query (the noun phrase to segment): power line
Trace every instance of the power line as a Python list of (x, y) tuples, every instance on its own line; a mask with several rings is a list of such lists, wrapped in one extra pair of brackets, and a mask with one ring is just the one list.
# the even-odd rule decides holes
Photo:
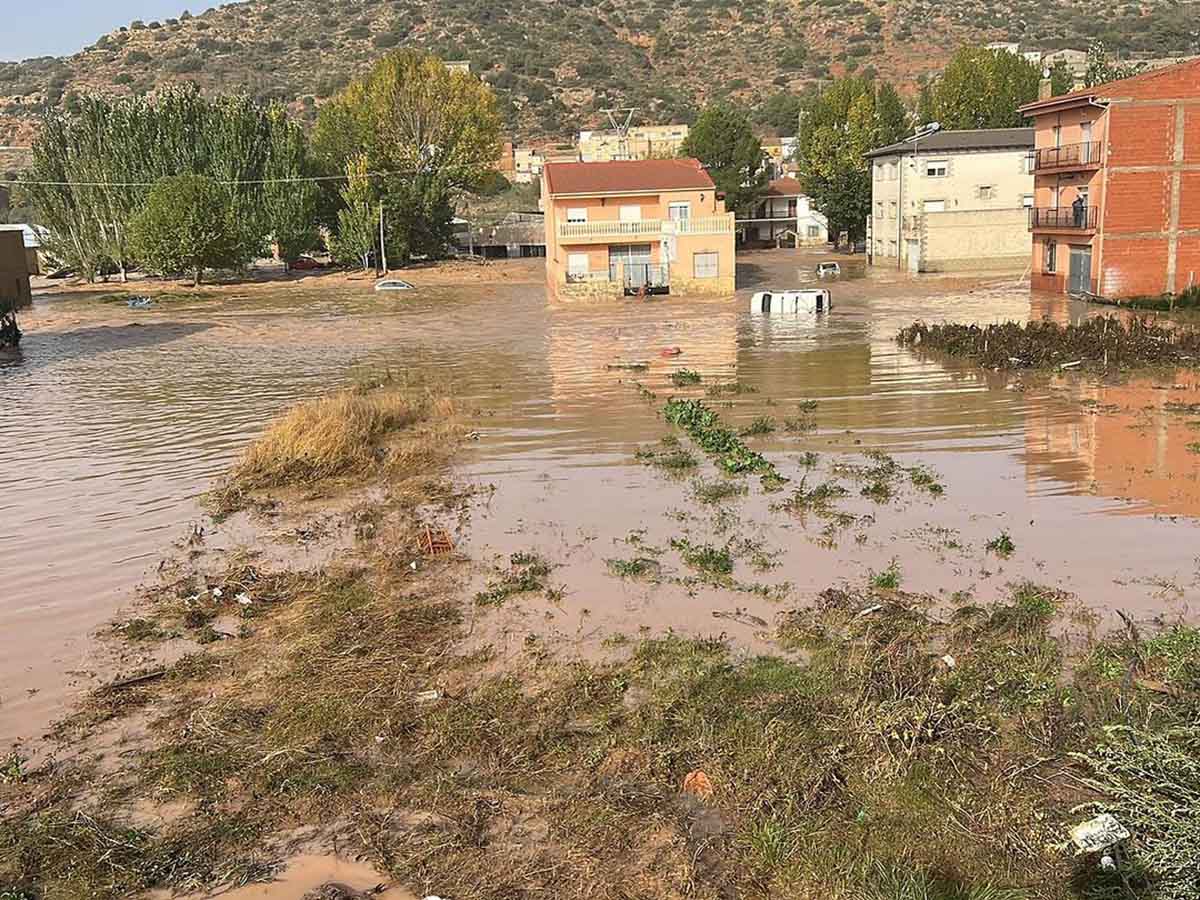
[[(394, 171), (390, 172), (373, 172), (351, 175), (302, 176), (267, 179), (241, 180), (213, 179), (216, 183), (229, 186), (240, 185), (258, 185), (339, 181), (362, 178), (373, 179), (417, 174), (412, 171)], [(154, 187), (158, 181), (116, 182), (82, 181), (0, 180), (0, 186), (88, 187), (109, 188), (129, 188)]]

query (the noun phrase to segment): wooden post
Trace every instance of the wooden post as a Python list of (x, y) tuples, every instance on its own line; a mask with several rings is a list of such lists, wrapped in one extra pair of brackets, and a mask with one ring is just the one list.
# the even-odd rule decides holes
[(386, 247), (385, 232), (384, 205), (381, 201), (380, 208), (380, 258), (382, 266), (382, 271), (385, 276), (389, 272)]

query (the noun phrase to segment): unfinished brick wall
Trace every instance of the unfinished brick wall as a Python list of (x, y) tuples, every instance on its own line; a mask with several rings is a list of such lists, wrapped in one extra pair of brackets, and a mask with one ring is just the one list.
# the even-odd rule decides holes
[(1168, 255), (1168, 243), (1165, 237), (1153, 239), (1136, 239), (1106, 237), (1103, 250), (1104, 254), (1102, 275), (1098, 292), (1106, 296), (1123, 297), (1142, 295), (1155, 295), (1163, 292)]

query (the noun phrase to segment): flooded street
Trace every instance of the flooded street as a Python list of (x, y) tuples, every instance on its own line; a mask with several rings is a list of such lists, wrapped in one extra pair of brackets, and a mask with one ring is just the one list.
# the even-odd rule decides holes
[[(296, 402), (381, 370), (425, 372), (459, 397), (479, 435), (458, 458), (462, 476), (496, 490), (480, 498), (462, 549), (484, 562), (531, 550), (549, 558), (561, 597), (517, 603), (500, 611), (499, 645), (517, 652), (532, 633), (553, 646), (591, 651), (607, 637), (642, 627), (727, 635), (753, 649), (784, 596), (798, 600), (843, 581), (859, 583), (895, 563), (906, 590), (989, 594), (1025, 578), (1071, 590), (1089, 609), (1127, 611), (1136, 618), (1188, 616), (1200, 597), (1200, 394), (1200, 375), (1188, 370), (1103, 383), (1084, 376), (1003, 375), (925, 358), (894, 343), (897, 330), (917, 318), (973, 321), (1084, 316), (1089, 310), (1004, 282), (847, 280), (833, 285), (835, 308), (830, 316), (769, 319), (746, 312), (750, 291), (788, 282), (795, 259), (754, 254), (737, 300), (660, 302), (614, 307), (547, 306), (539, 269), (524, 263), (492, 266), (463, 285), (412, 274), (418, 292), (379, 297), (364, 283), (307, 281), (224, 290), (215, 300), (181, 298), (141, 312), (83, 295), (42, 296), (21, 322), (27, 333), (19, 355), (0, 362), (0, 439), (10, 474), (0, 502), (0, 743), (35, 737), (91, 679), (95, 633), (204, 516), (198, 498), (272, 416)], [(638, 462), (634, 452), (671, 432), (658, 411), (670, 395), (702, 398), (738, 428), (770, 416), (777, 430), (745, 440), (792, 482), (771, 495), (749, 478), (747, 494), (716, 506), (698, 503), (693, 481), (717, 477), (711, 461), (682, 478)], [(838, 461), (862, 462), (865, 450), (883, 450), (904, 466), (927, 466), (945, 489), (941, 497), (907, 488), (883, 504), (852, 491), (842, 505), (855, 521), (833, 534), (824, 521), (774, 508), (799, 484), (823, 480)], [(712, 589), (675, 577), (648, 584), (614, 578), (608, 561), (657, 551), (666, 575), (685, 576), (668, 546), (680, 540), (731, 547), (742, 591)], [(984, 549), (1003, 531), (1016, 547), (1007, 560)], [(676, 387), (670, 375), (683, 367), (701, 373), (700, 385)], [(735, 384), (743, 391), (709, 396), (713, 384)], [(616, 363), (643, 363), (646, 371), (609, 368)]]

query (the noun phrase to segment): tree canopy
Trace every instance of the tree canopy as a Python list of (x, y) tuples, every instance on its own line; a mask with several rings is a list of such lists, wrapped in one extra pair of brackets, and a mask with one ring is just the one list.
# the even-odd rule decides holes
[(130, 230), (131, 245), (141, 260), (153, 270), (169, 275), (187, 272), (193, 275), (195, 284), (199, 284), (206, 269), (230, 267), (247, 261), (239, 237), (239, 228), (229, 193), (211, 178), (195, 175), (168, 176), (158, 181), (150, 191), (145, 203), (132, 220)]
[(1006, 51), (975, 47), (964, 47), (956, 52), (940, 76), (922, 91), (918, 107), (921, 122), (939, 122), (944, 129), (967, 129), (1021, 127), (1026, 123), (1018, 107), (1037, 99), (1041, 73), (1040, 67), (1018, 55)]
[(1083, 84), (1087, 87), (1127, 78), (1145, 71), (1145, 63), (1120, 63), (1112, 59), (1104, 42), (1096, 39), (1089, 45), (1087, 53), (1087, 66)]
[(797, 152), (800, 179), (817, 209), (828, 218), (830, 233), (835, 235), (845, 230), (853, 241), (862, 236), (870, 209), (871, 191), (870, 167), (864, 156), (871, 149), (898, 141), (909, 131), (909, 115), (891, 85), (878, 85), (863, 77), (848, 76), (835, 81), (826, 89), (806, 102)]
[(152, 185), (169, 176), (188, 174), (207, 176), (219, 183), (235, 213), (236, 258), (251, 259), (262, 251), (275, 230), (290, 254), (316, 238), (311, 229), (295, 226), (310, 214), (311, 188), (304, 184), (264, 185), (274, 178), (295, 178), (311, 172), (306, 142), (298, 126), (286, 118), (281, 107), (265, 108), (244, 97), (203, 98), (194, 86), (162, 89), (155, 97), (110, 98), (97, 96), (81, 97), (73, 112), (56, 112), (47, 118), (34, 146), (30, 193), (50, 233), (48, 252), (90, 280), (109, 268), (123, 271), (139, 262), (130, 238), (130, 223), (146, 203)]
[(495, 96), (487, 85), (469, 74), (452, 70), (435, 57), (409, 49), (384, 56), (365, 77), (354, 82), (322, 108), (314, 136), (314, 148), (328, 170), (341, 171), (357, 160), (365, 160), (370, 172), (390, 174), (372, 180), (372, 203), (382, 203), (387, 211), (389, 256), (395, 258), (418, 252), (439, 252), (445, 247), (456, 195), (478, 184), (499, 155), (501, 121)]
[(763, 166), (764, 155), (761, 144), (754, 134), (748, 119), (744, 113), (728, 105), (714, 105), (705, 109), (692, 127), (680, 150), (681, 155), (696, 158), (706, 167), (718, 190), (725, 193), (727, 210), (746, 210), (764, 194), (769, 174)]

